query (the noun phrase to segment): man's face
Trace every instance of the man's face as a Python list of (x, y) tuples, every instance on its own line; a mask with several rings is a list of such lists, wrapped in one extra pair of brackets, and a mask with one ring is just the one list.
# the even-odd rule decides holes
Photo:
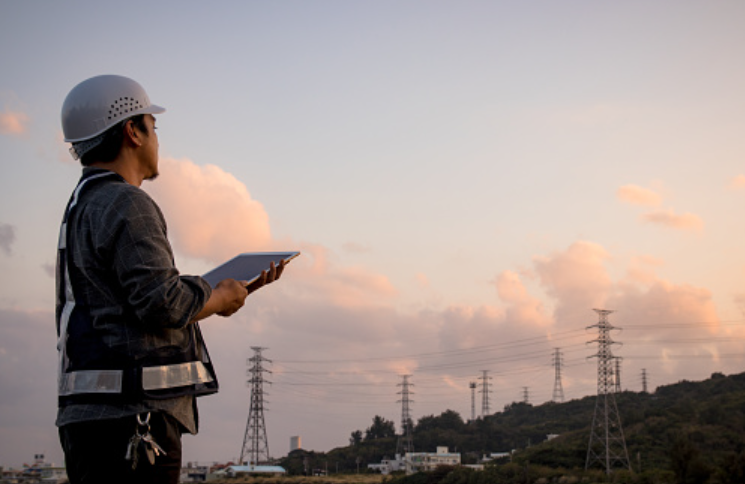
[(141, 147), (141, 165), (145, 175), (144, 180), (154, 180), (158, 175), (158, 156), (159, 144), (155, 124), (156, 120), (152, 115), (146, 114), (143, 120), (147, 129), (147, 133), (143, 133), (144, 144)]

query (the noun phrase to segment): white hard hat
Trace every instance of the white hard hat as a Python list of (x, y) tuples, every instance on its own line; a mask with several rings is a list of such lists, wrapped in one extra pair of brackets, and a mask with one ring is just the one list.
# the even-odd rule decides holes
[(66, 142), (76, 143), (94, 138), (121, 121), (140, 114), (156, 114), (165, 112), (164, 108), (151, 104), (148, 95), (140, 84), (129, 78), (116, 75), (101, 75), (85, 80), (73, 88), (67, 96), (63, 104), (61, 112), (61, 119), (64, 138)]

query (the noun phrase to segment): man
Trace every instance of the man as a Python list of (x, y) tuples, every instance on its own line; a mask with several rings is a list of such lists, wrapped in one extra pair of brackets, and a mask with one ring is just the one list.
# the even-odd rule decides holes
[(229, 316), (240, 309), (249, 293), (279, 278), (285, 265), (265, 271), (260, 279), (246, 287), (245, 281), (223, 280), (213, 289), (199, 276), (181, 276), (175, 267), (163, 216), (155, 202), (140, 188), (143, 181), (158, 177), (158, 142), (154, 115), (166, 110), (151, 103), (142, 86), (127, 77), (107, 75), (85, 80), (70, 91), (62, 107), (62, 126), (66, 142), (72, 143), (71, 154), (83, 164), (83, 175), (68, 204), (60, 232), (57, 268), (57, 312), (58, 349), (60, 357), (58, 426), (70, 483), (178, 482), (181, 464), (181, 433), (197, 433), (198, 424), (195, 397), (217, 392), (217, 380), (197, 322), (213, 314)]

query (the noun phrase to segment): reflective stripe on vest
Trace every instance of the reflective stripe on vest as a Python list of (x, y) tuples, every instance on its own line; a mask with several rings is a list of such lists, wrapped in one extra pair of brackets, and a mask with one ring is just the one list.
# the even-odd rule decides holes
[[(67, 225), (69, 214), (78, 202), (79, 194), (87, 182), (102, 177), (114, 175), (112, 171), (91, 176), (81, 181), (73, 193), (61, 227), (58, 249), (61, 253), (60, 264), (64, 264), (60, 277), (64, 279), (64, 305), (60, 317), (58, 346), (59, 358), (58, 395), (62, 397), (84, 394), (121, 394), (123, 390), (124, 370), (90, 370), (66, 371), (69, 363), (66, 353), (69, 321), (75, 306), (74, 294), (68, 267), (67, 250)], [(142, 390), (149, 391), (208, 384), (216, 381), (202, 360), (142, 368)]]
[[(177, 364), (142, 368), (142, 386), (145, 391), (166, 389), (197, 384), (206, 384), (214, 381), (205, 365), (200, 361), (196, 361)], [(116, 394), (122, 392), (123, 370), (83, 370), (62, 374), (59, 392), (59, 396), (66, 396), (93, 393), (111, 393)]]

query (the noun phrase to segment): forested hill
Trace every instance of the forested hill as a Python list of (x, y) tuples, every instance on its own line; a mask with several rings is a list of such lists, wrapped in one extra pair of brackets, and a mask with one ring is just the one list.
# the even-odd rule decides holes
[[(675, 472), (675, 466), (684, 466), (705, 473), (726, 467), (745, 468), (745, 373), (727, 376), (716, 372), (711, 378), (700, 382), (682, 381), (678, 383), (659, 387), (652, 393), (623, 392), (615, 394), (631, 463), (634, 469), (662, 469)], [(447, 410), (438, 416), (423, 416), (414, 425), (413, 442), (416, 452), (434, 452), (437, 446), (445, 446), (462, 454), (464, 463), (472, 463), (486, 453), (515, 451), (512, 459), (550, 467), (581, 468), (585, 465), (589, 436), (596, 400), (594, 396), (562, 403), (546, 403), (538, 406), (522, 403), (513, 403), (500, 412), (467, 424), (456, 411)], [(303, 466), (344, 470), (365, 469), (368, 463), (380, 462), (383, 457), (393, 457), (396, 450), (395, 424), (376, 415), (369, 429), (351, 432), (350, 446), (335, 449), (326, 454), (301, 451), (292, 452), (283, 462), (291, 472), (303, 473)], [(546, 442), (547, 434), (559, 434), (557, 438)]]

